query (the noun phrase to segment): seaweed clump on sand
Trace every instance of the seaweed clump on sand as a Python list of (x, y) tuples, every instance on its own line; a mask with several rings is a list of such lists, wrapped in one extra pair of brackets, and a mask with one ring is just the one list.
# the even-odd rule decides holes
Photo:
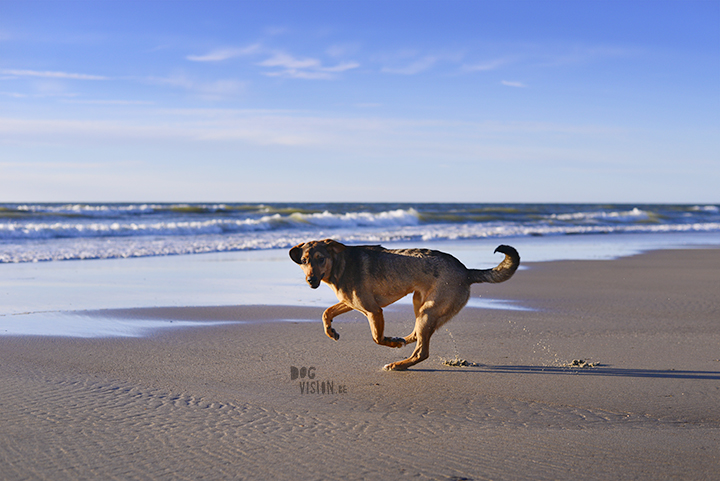
[(465, 360), (457, 357), (451, 360), (443, 359), (442, 362), (443, 365), (455, 367), (475, 367), (479, 364)]
[(580, 359), (576, 359), (571, 362), (571, 363), (567, 365), (567, 367), (576, 368), (590, 368), (598, 366), (600, 364), (597, 362), (592, 362)]

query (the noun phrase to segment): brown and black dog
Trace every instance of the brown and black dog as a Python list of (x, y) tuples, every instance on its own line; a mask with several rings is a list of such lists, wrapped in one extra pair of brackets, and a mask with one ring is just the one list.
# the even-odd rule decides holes
[[(403, 370), (428, 358), (430, 336), (459, 312), (466, 304), (470, 296), (470, 284), (485, 282), (496, 283), (506, 281), (514, 274), (520, 263), (520, 257), (513, 247), (501, 245), (494, 251), (505, 254), (505, 258), (495, 269), (468, 269), (453, 256), (443, 252), (425, 249), (387, 249), (380, 246), (347, 246), (331, 239), (301, 243), (290, 250), (290, 258), (302, 267), (309, 285), (315, 290), (323, 281), (334, 290), (339, 302), (324, 311), (322, 318), (326, 334), (336, 341), (340, 336), (332, 327), (333, 318), (354, 309), (364, 314), (369, 320), (373, 339), (377, 344), (393, 347), (401, 347), (409, 343), (418, 342), (410, 358), (383, 366), (387, 370)], [(404, 338), (384, 337), (383, 308), (413, 292), (413, 303), (416, 320), (413, 332)]]

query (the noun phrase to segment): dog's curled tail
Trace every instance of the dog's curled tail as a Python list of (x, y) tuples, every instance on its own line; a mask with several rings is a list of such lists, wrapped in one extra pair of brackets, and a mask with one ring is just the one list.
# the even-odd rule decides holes
[(505, 258), (497, 267), (490, 269), (468, 269), (470, 282), (472, 283), (499, 283), (510, 279), (520, 265), (520, 257), (515, 248), (507, 245), (500, 245), (495, 249), (495, 253), (499, 252), (505, 254)]

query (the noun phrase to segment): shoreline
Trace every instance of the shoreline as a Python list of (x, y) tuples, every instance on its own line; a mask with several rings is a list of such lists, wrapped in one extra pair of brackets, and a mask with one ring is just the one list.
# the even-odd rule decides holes
[[(720, 329), (719, 324), (720, 248), (656, 251), (609, 261), (564, 261), (533, 264), (505, 284), (473, 286), (473, 296), (515, 300), (534, 310), (481, 309), (468, 307), (433, 336), (430, 359), (405, 372), (391, 373), (380, 370), (384, 364), (406, 356), (411, 348), (390, 349), (373, 344), (365, 318), (355, 311), (338, 317), (334, 324), (342, 336), (337, 343), (324, 336), (319, 318), (323, 306), (219, 306), (171, 307), (154, 311), (156, 317), (216, 320), (301, 319), (287, 322), (261, 322), (159, 330), (142, 337), (80, 339), (64, 337), (0, 336), (3, 368), (0, 372), (0, 406), (5, 418), (0, 430), (0, 464), (7, 479), (148, 478), (302, 478), (397, 479), (402, 478), (537, 479), (711, 479), (720, 467)], [(411, 305), (399, 305), (386, 311), (387, 335), (403, 335), (413, 328)], [(105, 311), (106, 315), (147, 317), (148, 310)], [(462, 358), (475, 366), (451, 367), (442, 362)], [(570, 367), (576, 359), (598, 364), (591, 368)]]
[[(326, 307), (337, 300), (329, 289), (309, 290), (303, 280), (300, 270), (289, 260), (286, 249), (262, 250), (171, 256), (155, 256), (120, 259), (99, 259), (10, 264), (0, 264), (0, 320), (8, 315), (50, 312), (69, 312), (147, 307), (266, 305)], [(522, 259), (521, 270), (532, 264), (569, 260), (611, 260), (659, 250), (720, 248), (720, 242), (715, 235), (674, 233), (670, 234), (651, 234), (593, 235), (525, 238), (383, 243), (390, 248), (420, 247), (436, 249), (451, 253), (468, 267), (479, 268), (494, 267), (502, 256), (492, 252), (500, 242), (512, 244), (519, 250)]]

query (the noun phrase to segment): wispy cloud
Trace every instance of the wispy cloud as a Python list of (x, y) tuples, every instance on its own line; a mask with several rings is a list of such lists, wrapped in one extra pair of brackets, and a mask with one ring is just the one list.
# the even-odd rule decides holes
[[(185, 59), (196, 62), (218, 62), (239, 57), (270, 55), (266, 59), (256, 63), (256, 65), (270, 69), (263, 72), (265, 76), (307, 79), (333, 79), (337, 74), (360, 67), (359, 63), (352, 61), (345, 61), (329, 66), (324, 65), (320, 59), (309, 57), (297, 57), (283, 51), (267, 49), (260, 44), (254, 44), (247, 47), (239, 48), (226, 48), (213, 50), (203, 55), (188, 55)], [(328, 55), (335, 57), (342, 55), (343, 51), (337, 48), (332, 48), (328, 51)]]
[(19, 162), (0, 162), (0, 167), (11, 168), (27, 169), (28, 167), (38, 169), (46, 170), (47, 169), (60, 171), (73, 170), (77, 170), (84, 171), (88, 169), (107, 169), (115, 167), (127, 168), (137, 166), (141, 162), (133, 161), (111, 161), (104, 159), (101, 161), (76, 162), (60, 161), (55, 161), (51, 160), (45, 161)]
[(280, 67), (288, 69), (316, 69), (320, 67), (321, 63), (319, 60), (311, 58), (296, 58), (282, 52), (278, 52), (272, 57), (264, 61), (259, 63), (259, 65), (269, 67)]
[(4, 69), (0, 71), (2, 74), (16, 77), (28, 77), (45, 78), (60, 79), (83, 80), (109, 80), (109, 77), (94, 75), (56, 71), (19, 70), (13, 69)]
[(439, 58), (435, 56), (426, 56), (400, 67), (386, 67), (382, 69), (382, 72), (394, 74), (407, 75), (414, 75), (430, 69), (438, 62)]
[(187, 60), (198, 62), (215, 62), (227, 60), (233, 58), (250, 55), (257, 53), (261, 50), (260, 44), (254, 44), (247, 47), (241, 48), (231, 48), (217, 49), (209, 52), (203, 55), (190, 55), (186, 56)]
[(501, 84), (509, 87), (520, 88), (528, 88), (526, 87), (528, 86), (521, 82), (517, 81), (508, 81), (505, 80), (501, 81)]
[(445, 63), (457, 65), (462, 62), (464, 56), (464, 52), (454, 52), (450, 51), (438, 52), (422, 53), (415, 50), (404, 50), (385, 56), (379, 60), (385, 65), (380, 72), (401, 75), (415, 75), (429, 70), (434, 68), (441, 63)]
[[(508, 67), (533, 68), (541, 67), (548, 68), (585, 64), (612, 58), (627, 58), (641, 54), (640, 50), (634, 49), (598, 46), (592, 47), (577, 46), (569, 48), (537, 44), (539, 45), (524, 45), (515, 48), (504, 56), (489, 60), (472, 63), (468, 62), (461, 67), (464, 72), (474, 72), (493, 71)], [(520, 86), (518, 85), (510, 85), (518, 82), (509, 82), (508, 86)]]
[(154, 105), (154, 102), (146, 101), (120, 100), (93, 100), (71, 99), (63, 99), (62, 102), (65, 103), (79, 104), (96, 105), (125, 105), (129, 106), (136, 105)]
[(16, 92), (0, 92), (0, 96), (1, 95), (14, 98), (24, 98), (28, 96), (25, 94), (20, 93)]
[(361, 65), (356, 62), (343, 62), (331, 67), (322, 67), (321, 70), (325, 72), (332, 72), (330, 73), (343, 72), (357, 68)]
[[(381, 118), (376, 116), (321, 116), (305, 113), (208, 109), (172, 110), (168, 111), (149, 109), (137, 119), (111, 117), (76, 120), (0, 118), (0, 139), (31, 144), (51, 142), (88, 145), (116, 142), (126, 146), (149, 142), (164, 146), (195, 145), (199, 143), (274, 146), (287, 146), (343, 152), (350, 148), (374, 155), (378, 152), (412, 152), (416, 156), (447, 159), (449, 151), (459, 159), (475, 162), (479, 151), (503, 159), (537, 159), (538, 155), (557, 156), (572, 150), (573, 159), (578, 159), (578, 152), (562, 143), (548, 147), (545, 139), (554, 138), (556, 133), (570, 134), (579, 139), (613, 139), (624, 133), (604, 126), (526, 122), (468, 122), (426, 119)], [(586, 150), (580, 157), (586, 158), (594, 153)]]
[(320, 60), (315, 58), (297, 58), (283, 52), (275, 52), (273, 56), (259, 63), (258, 66), (273, 68), (273, 71), (265, 72), (265, 75), (271, 76), (306, 79), (331, 79), (335, 77), (335, 74), (358, 68), (360, 64), (356, 62), (342, 62), (333, 66), (324, 66)]
[(245, 82), (229, 79), (221, 79), (209, 82), (204, 82), (195, 80), (183, 75), (177, 75), (168, 77), (153, 77), (146, 79), (151, 83), (170, 86), (185, 89), (202, 97), (212, 100), (236, 96), (245, 92), (246, 86)]

